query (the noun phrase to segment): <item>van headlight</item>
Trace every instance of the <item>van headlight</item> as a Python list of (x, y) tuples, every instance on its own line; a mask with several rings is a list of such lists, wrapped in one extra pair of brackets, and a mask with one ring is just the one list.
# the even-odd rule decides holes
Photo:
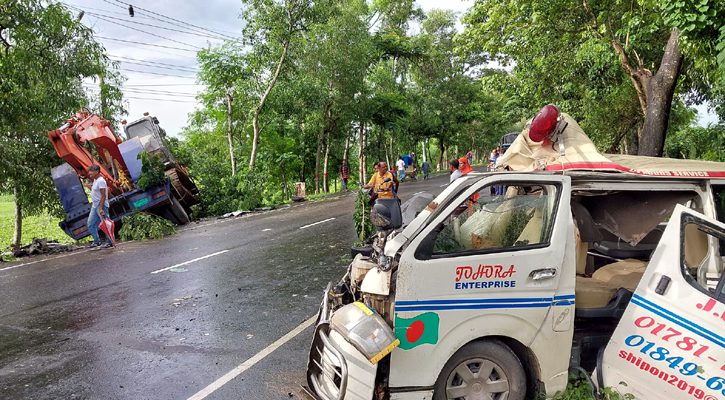
[(381, 316), (361, 302), (354, 302), (336, 310), (332, 316), (330, 323), (331, 328), (338, 332), (373, 364), (378, 362), (400, 344), (393, 331), (386, 323)]

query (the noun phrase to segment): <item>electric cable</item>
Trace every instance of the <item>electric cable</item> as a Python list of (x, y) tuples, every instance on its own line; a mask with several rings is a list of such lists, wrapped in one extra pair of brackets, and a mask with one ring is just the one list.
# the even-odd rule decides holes
[(196, 77), (194, 76), (185, 76), (169, 74), (152, 72), (144, 71), (129, 69), (122, 69), (122, 71), (130, 72), (134, 73), (138, 73), (154, 75), (165, 76), (181, 78), (190, 79), (196, 79)]
[(130, 61), (122, 60), (112, 60), (119, 62), (123, 64), (130, 64), (144, 66), (148, 67), (168, 70), (184, 72), (195, 73), (199, 72), (199, 69), (194, 69), (183, 67), (176, 67), (156, 65), (150, 64), (143, 62)]
[(193, 48), (197, 50), (201, 50), (202, 48), (180, 41), (150, 32), (140, 29), (129, 26), (103, 17), (96, 16), (95, 18), (121, 26), (128, 29), (155, 37), (172, 42), (183, 45)]
[[(86, 14), (100, 19), (102, 17), (116, 19), (128, 23), (160, 29), (185, 34), (192, 35), (205, 38), (223, 40), (229, 40), (223, 37), (209, 34), (192, 31), (188, 31), (161, 26), (142, 22), (134, 21), (128, 19), (117, 17), (112, 15), (96, 13), (88, 10), (98, 10), (88, 7), (83, 7), (75, 6), (70, 4), (64, 3), (66, 5), (79, 11), (85, 11)], [(153, 20), (152, 18), (147, 17), (145, 18)], [(102, 11), (109, 12), (105, 10), (99, 10)]]
[(197, 52), (197, 50), (185, 49), (176, 47), (160, 45), (146, 43), (142, 42), (132, 41), (121, 39), (112, 38), (104, 36), (96, 35), (95, 37), (100, 39), (116, 41), (118, 42), (135, 44), (147, 46), (163, 48), (183, 51), (195, 53)]
[[(189, 27), (193, 27), (198, 31), (211, 33), (220, 36), (225, 37), (229, 40), (237, 40), (238, 38), (228, 35), (206, 28), (195, 25), (185, 21), (170, 17), (164, 15), (153, 11), (136, 6), (134, 9), (137, 13), (139, 12), (135, 10), (141, 10), (145, 12), (156, 16), (174, 22), (160, 21), (171, 25), (181, 26), (190, 29)], [(123, 2), (119, 0), (115, 0), (116, 4), (112, 3), (108, 0), (102, 0), (107, 3), (112, 4), (125, 9), (129, 4)]]

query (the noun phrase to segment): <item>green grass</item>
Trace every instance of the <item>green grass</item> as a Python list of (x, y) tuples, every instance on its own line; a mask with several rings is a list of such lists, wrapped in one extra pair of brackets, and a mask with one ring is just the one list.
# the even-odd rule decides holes
[[(22, 244), (27, 244), (31, 242), (33, 238), (45, 238), (51, 240), (56, 240), (62, 243), (74, 243), (74, 240), (69, 237), (62, 231), (58, 225), (60, 219), (44, 213), (44, 214), (32, 216), (26, 216), (23, 220)], [(0, 252), (7, 250), (11, 244), (14, 232), (15, 210), (12, 196), (4, 195), (0, 195)]]

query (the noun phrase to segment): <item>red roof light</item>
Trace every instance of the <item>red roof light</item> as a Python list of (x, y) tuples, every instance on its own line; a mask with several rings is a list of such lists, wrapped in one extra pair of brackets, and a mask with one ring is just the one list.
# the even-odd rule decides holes
[(534, 118), (531, 123), (529, 130), (529, 138), (535, 142), (540, 142), (550, 137), (556, 127), (560, 113), (557, 107), (551, 104), (544, 106)]

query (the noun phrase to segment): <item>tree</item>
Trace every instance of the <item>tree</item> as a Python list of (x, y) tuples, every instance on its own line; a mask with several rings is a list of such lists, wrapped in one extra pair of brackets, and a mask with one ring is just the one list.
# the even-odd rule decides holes
[(219, 107), (223, 105), (225, 112), (226, 136), (229, 154), (231, 176), (235, 175), (237, 171), (234, 141), (234, 132), (236, 127), (244, 124), (244, 117), (239, 121), (235, 116), (239, 116), (239, 112), (235, 114), (233, 108), (239, 104), (244, 107), (250, 105), (251, 95), (248, 80), (251, 75), (249, 58), (240, 47), (238, 42), (228, 42), (217, 48), (201, 50), (198, 54), (200, 68), (199, 79), (207, 85), (207, 91), (203, 94), (203, 99), (208, 107)]
[(14, 192), (16, 207), (16, 228), (13, 243), (15, 247), (20, 245), (23, 215), (49, 209), (59, 211), (60, 205), (49, 172), (50, 166), (57, 165), (59, 161), (47, 137), (47, 132), (58, 126), (78, 109), (90, 105), (81, 85), (81, 79), (88, 78), (107, 77), (101, 86), (105, 104), (102, 111), (107, 115), (122, 110), (116, 89), (104, 85), (113, 85), (118, 76), (105, 55), (103, 47), (94, 40), (90, 29), (86, 28), (61, 5), (37, 0), (23, 0), (0, 3), (0, 115), (0, 188)]
[[(627, 79), (630, 83), (639, 106), (639, 120), (631, 137), (630, 151), (646, 155), (661, 155), (673, 100), (681, 72), (687, 65), (682, 54), (680, 29), (663, 17), (664, 0), (633, 3), (610, 1), (591, 3), (585, 0), (579, 5), (573, 6), (569, 1), (542, 2), (530, 1), (508, 2), (479, 1), (465, 18), (466, 26), (462, 48), (471, 53), (484, 53), (504, 64), (515, 63), (514, 72), (523, 96), (530, 96), (526, 103), (532, 113), (543, 104), (561, 99), (575, 106), (569, 110), (576, 114), (583, 105), (574, 99), (588, 93), (605, 91)], [(694, 87), (680, 89), (684, 92)]]
[(244, 30), (244, 36), (252, 47), (253, 59), (257, 62), (254, 66), (255, 74), (258, 80), (259, 93), (258, 100), (252, 111), (253, 137), (249, 165), (250, 170), (254, 169), (258, 149), (261, 130), (260, 119), (261, 114), (286, 62), (291, 43), (295, 40), (300, 33), (306, 30), (321, 17), (322, 13), (320, 9), (324, 7), (324, 2), (314, 2), (310, 0), (249, 0), (244, 2), (247, 7), (244, 11), (243, 17), (247, 23)]

